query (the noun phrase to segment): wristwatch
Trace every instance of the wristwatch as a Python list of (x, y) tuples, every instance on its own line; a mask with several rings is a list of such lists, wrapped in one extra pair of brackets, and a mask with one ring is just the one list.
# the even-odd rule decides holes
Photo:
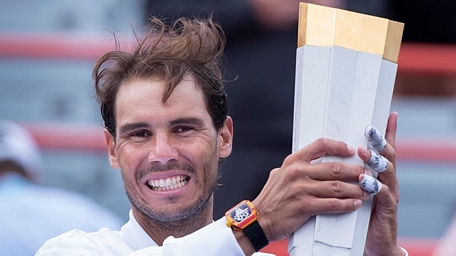
[(225, 216), (227, 220), (227, 226), (237, 231), (242, 231), (249, 239), (253, 245), (256, 251), (258, 251), (264, 247), (269, 244), (269, 242), (263, 230), (259, 224), (258, 219), (258, 213), (255, 208), (253, 204), (248, 200), (244, 200), (226, 212)]

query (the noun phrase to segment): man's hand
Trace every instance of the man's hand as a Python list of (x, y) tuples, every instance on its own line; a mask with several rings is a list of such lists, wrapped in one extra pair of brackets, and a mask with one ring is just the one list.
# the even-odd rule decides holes
[[(371, 175), (371, 172), (358, 165), (336, 162), (317, 163), (321, 157), (330, 155), (348, 157), (355, 154), (355, 149), (339, 141), (321, 138), (287, 157), (281, 167), (271, 171), (269, 179), (261, 192), (253, 202), (259, 213), (259, 222), (270, 242), (287, 238), (311, 217), (319, 214), (349, 212), (358, 209), (364, 200), (368, 199), (370, 194), (358, 185), (365, 175)], [(405, 255), (397, 243), (397, 216), (399, 196), (398, 182), (396, 175), (395, 148), (395, 140), (397, 125), (397, 113), (392, 113), (389, 118), (385, 139), (389, 142), (379, 152), (384, 159), (386, 169), (378, 175), (378, 179), (383, 185), (377, 195), (375, 195), (371, 219), (366, 242), (365, 255)], [(366, 164), (370, 164), (371, 151), (360, 147), (357, 151), (358, 155)]]
[(337, 162), (315, 163), (311, 164), (312, 161), (327, 155), (335, 155), (345, 157), (355, 155), (355, 149), (342, 142), (328, 139), (319, 139), (287, 157), (280, 168), (273, 169), (265, 186), (259, 195), (253, 202), (259, 213), (259, 221), (269, 241), (281, 240), (288, 237), (308, 220), (312, 216), (324, 213), (332, 213), (349, 212), (359, 208), (364, 200), (369, 199), (369, 193), (360, 188), (358, 184), (358, 177), (366, 171), (360, 165), (346, 164)]
[[(377, 178), (383, 185), (381, 190), (374, 198), (371, 218), (367, 236), (365, 251), (365, 255), (369, 256), (392, 255), (405, 255), (397, 243), (397, 217), (399, 197), (399, 187), (396, 172), (395, 149), (395, 144), (397, 125), (397, 113), (392, 113), (389, 117), (385, 138), (388, 144), (378, 152), (389, 161), (387, 169), (379, 174)], [(358, 156), (367, 164), (371, 156), (371, 152), (362, 148), (358, 148)], [(360, 180), (362, 179), (362, 175), (360, 175)]]

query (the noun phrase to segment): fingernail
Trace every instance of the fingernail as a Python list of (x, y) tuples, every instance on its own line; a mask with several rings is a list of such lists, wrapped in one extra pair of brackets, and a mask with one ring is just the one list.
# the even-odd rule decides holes
[(367, 164), (373, 171), (380, 173), (385, 171), (388, 167), (388, 161), (387, 159), (376, 152), (371, 150), (371, 156)]
[(362, 201), (360, 200), (356, 200), (355, 199), (354, 204), (355, 209), (357, 209), (361, 207), (362, 203)]
[(349, 145), (347, 145), (347, 148), (350, 153), (354, 153), (355, 152), (355, 148)]
[(372, 195), (376, 195), (380, 191), (382, 187), (382, 183), (380, 182), (375, 178), (371, 176), (367, 175), (363, 175), (363, 177), (359, 184), (361, 187)]
[(360, 154), (362, 154), (364, 156), (368, 156), (368, 152), (367, 149), (363, 148), (360, 148), (361, 152), (360, 150)]
[(369, 143), (375, 150), (379, 151), (383, 150), (386, 146), (387, 143), (382, 134), (374, 127), (370, 125), (366, 127), (365, 132), (365, 136), (367, 139)]

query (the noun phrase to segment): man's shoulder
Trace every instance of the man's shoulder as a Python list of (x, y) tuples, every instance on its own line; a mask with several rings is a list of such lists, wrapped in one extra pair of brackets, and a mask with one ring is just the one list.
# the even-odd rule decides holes
[(39, 249), (36, 255), (58, 255), (62, 252), (74, 251), (81, 252), (85, 251), (90, 252), (98, 252), (106, 255), (115, 254), (122, 251), (126, 252), (131, 250), (122, 239), (119, 231), (114, 231), (107, 228), (103, 228), (95, 232), (87, 232), (76, 229), (69, 231), (46, 241), (44, 245)]
[(114, 231), (108, 228), (104, 227), (94, 232), (88, 232), (78, 229), (74, 229), (64, 233), (54, 238), (50, 239), (50, 241), (53, 240), (64, 240), (68, 239), (75, 240), (81, 239), (82, 240), (95, 240), (99, 239), (104, 240), (106, 236), (113, 236), (117, 235), (118, 231)]

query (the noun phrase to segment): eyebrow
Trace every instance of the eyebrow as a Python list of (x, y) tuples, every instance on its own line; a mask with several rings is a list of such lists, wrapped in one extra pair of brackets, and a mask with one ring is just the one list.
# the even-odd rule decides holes
[(143, 122), (138, 122), (140, 123), (136, 123), (126, 124), (119, 128), (119, 133), (122, 134), (126, 133), (132, 130), (143, 128), (149, 127), (149, 125), (147, 123)]
[[(191, 124), (197, 126), (202, 126), (205, 124), (204, 123), (201, 119), (193, 117), (189, 117), (187, 118), (179, 118), (171, 121), (170, 124), (172, 126), (182, 124)], [(119, 133), (122, 134), (128, 133), (130, 131), (143, 128), (149, 128), (150, 126), (148, 123), (144, 122), (140, 122), (136, 123), (126, 124), (119, 128)]]
[(201, 119), (192, 117), (187, 117), (189, 118), (179, 118), (170, 122), (170, 125), (187, 124), (192, 124), (198, 126), (203, 126), (204, 124), (204, 123)]

